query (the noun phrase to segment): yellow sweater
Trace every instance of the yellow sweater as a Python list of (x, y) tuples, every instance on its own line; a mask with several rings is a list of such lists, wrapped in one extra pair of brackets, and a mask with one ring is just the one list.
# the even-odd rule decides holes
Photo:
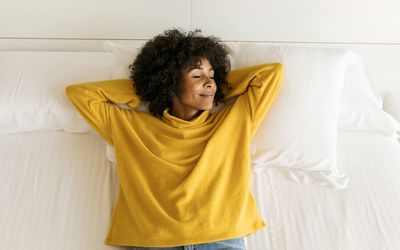
[(130, 80), (112, 80), (70, 85), (66, 89), (67, 96), (86, 121), (110, 144), (114, 146), (120, 184), (119, 191), (105, 244), (114, 245), (156, 247), (169, 247), (204, 243), (246, 236), (266, 226), (260, 215), (250, 189), (251, 168), (250, 161), (250, 148), (251, 138), (279, 92), (283, 71), (283, 64), (273, 63), (237, 69), (228, 73), (228, 81), (233, 88), (225, 93), (227, 98), (238, 96), (235, 102), (228, 104), (215, 113), (205, 111), (189, 122), (170, 115), (167, 108), (160, 119), (140, 110), (123, 109), (111, 103), (124, 103), (134, 108), (140, 104)]

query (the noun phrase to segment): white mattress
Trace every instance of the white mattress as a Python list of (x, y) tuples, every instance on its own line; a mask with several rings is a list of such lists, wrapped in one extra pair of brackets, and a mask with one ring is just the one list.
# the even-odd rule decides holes
[[(104, 244), (119, 184), (116, 168), (105, 157), (105, 144), (98, 135), (84, 134), (74, 134), (57, 131), (0, 136), (0, 250), (83, 250), (126, 249), (122, 247), (113, 247)], [(347, 172), (351, 179), (349, 189), (337, 190), (326, 187), (301, 184), (270, 176), (267, 172), (252, 175), (252, 190), (262, 215), (269, 227), (245, 238), (247, 250), (387, 250), (400, 249), (400, 162), (400, 145), (396, 139), (377, 133), (349, 131), (340, 131), (338, 137), (338, 165)]]
[(97, 135), (85, 134), (74, 134), (62, 132), (45, 132), (40, 133), (26, 133), (14, 135), (0, 136), (0, 228), (0, 250), (90, 250), (119, 249), (104, 244), (104, 239), (106, 235), (117, 189), (116, 182), (116, 171), (106, 159), (104, 142)]
[(266, 174), (253, 175), (252, 189), (263, 217), (270, 223), (270, 227), (245, 240), (249, 249), (298, 250), (400, 250), (400, 145), (395, 138), (390, 137), (377, 133), (353, 131), (338, 131), (338, 165), (350, 176), (350, 186), (344, 190), (337, 190), (325, 187), (301, 184), (273, 177)]

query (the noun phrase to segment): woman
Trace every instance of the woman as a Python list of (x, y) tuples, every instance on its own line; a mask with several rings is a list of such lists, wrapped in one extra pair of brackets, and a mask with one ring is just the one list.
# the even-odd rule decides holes
[[(156, 36), (145, 44), (131, 66), (131, 79), (113, 80), (70, 85), (66, 89), (67, 96), (87, 122), (110, 144), (114, 146), (120, 182), (120, 188), (105, 244), (129, 246), (133, 249), (245, 249), (243, 237), (262, 229), (266, 226), (259, 213), (250, 190), (250, 142), (258, 126), (271, 106), (280, 89), (283, 70), (282, 64), (276, 63), (253, 66), (230, 71), (227, 48), (215, 37), (204, 37), (197, 31), (187, 33), (174, 29)], [(237, 98), (216, 112), (210, 112), (214, 105), (233, 97)], [(135, 109), (141, 101), (147, 103), (151, 114)], [(114, 104), (128, 104), (132, 109), (124, 109)]]

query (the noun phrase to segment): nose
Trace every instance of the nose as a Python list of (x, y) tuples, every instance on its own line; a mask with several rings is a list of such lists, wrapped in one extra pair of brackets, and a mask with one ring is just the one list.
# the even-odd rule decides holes
[(216, 85), (215, 84), (214, 80), (207, 76), (206, 77), (205, 86), (206, 88), (210, 88), (214, 86), (212, 85)]

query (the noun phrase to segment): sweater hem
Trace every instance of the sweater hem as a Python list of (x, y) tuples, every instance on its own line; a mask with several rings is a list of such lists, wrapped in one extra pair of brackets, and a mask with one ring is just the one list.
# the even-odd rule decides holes
[(173, 241), (171, 240), (162, 240), (160, 241), (155, 239), (147, 242), (141, 241), (133, 241), (125, 239), (108, 238), (105, 240), (105, 244), (115, 246), (143, 247), (175, 247), (180, 246), (200, 244), (209, 243), (231, 239), (241, 237), (245, 237), (262, 229), (267, 227), (269, 225), (262, 221), (258, 226), (253, 229), (241, 232), (238, 232), (215, 238), (216, 237), (205, 237), (189, 239), (182, 239)]

